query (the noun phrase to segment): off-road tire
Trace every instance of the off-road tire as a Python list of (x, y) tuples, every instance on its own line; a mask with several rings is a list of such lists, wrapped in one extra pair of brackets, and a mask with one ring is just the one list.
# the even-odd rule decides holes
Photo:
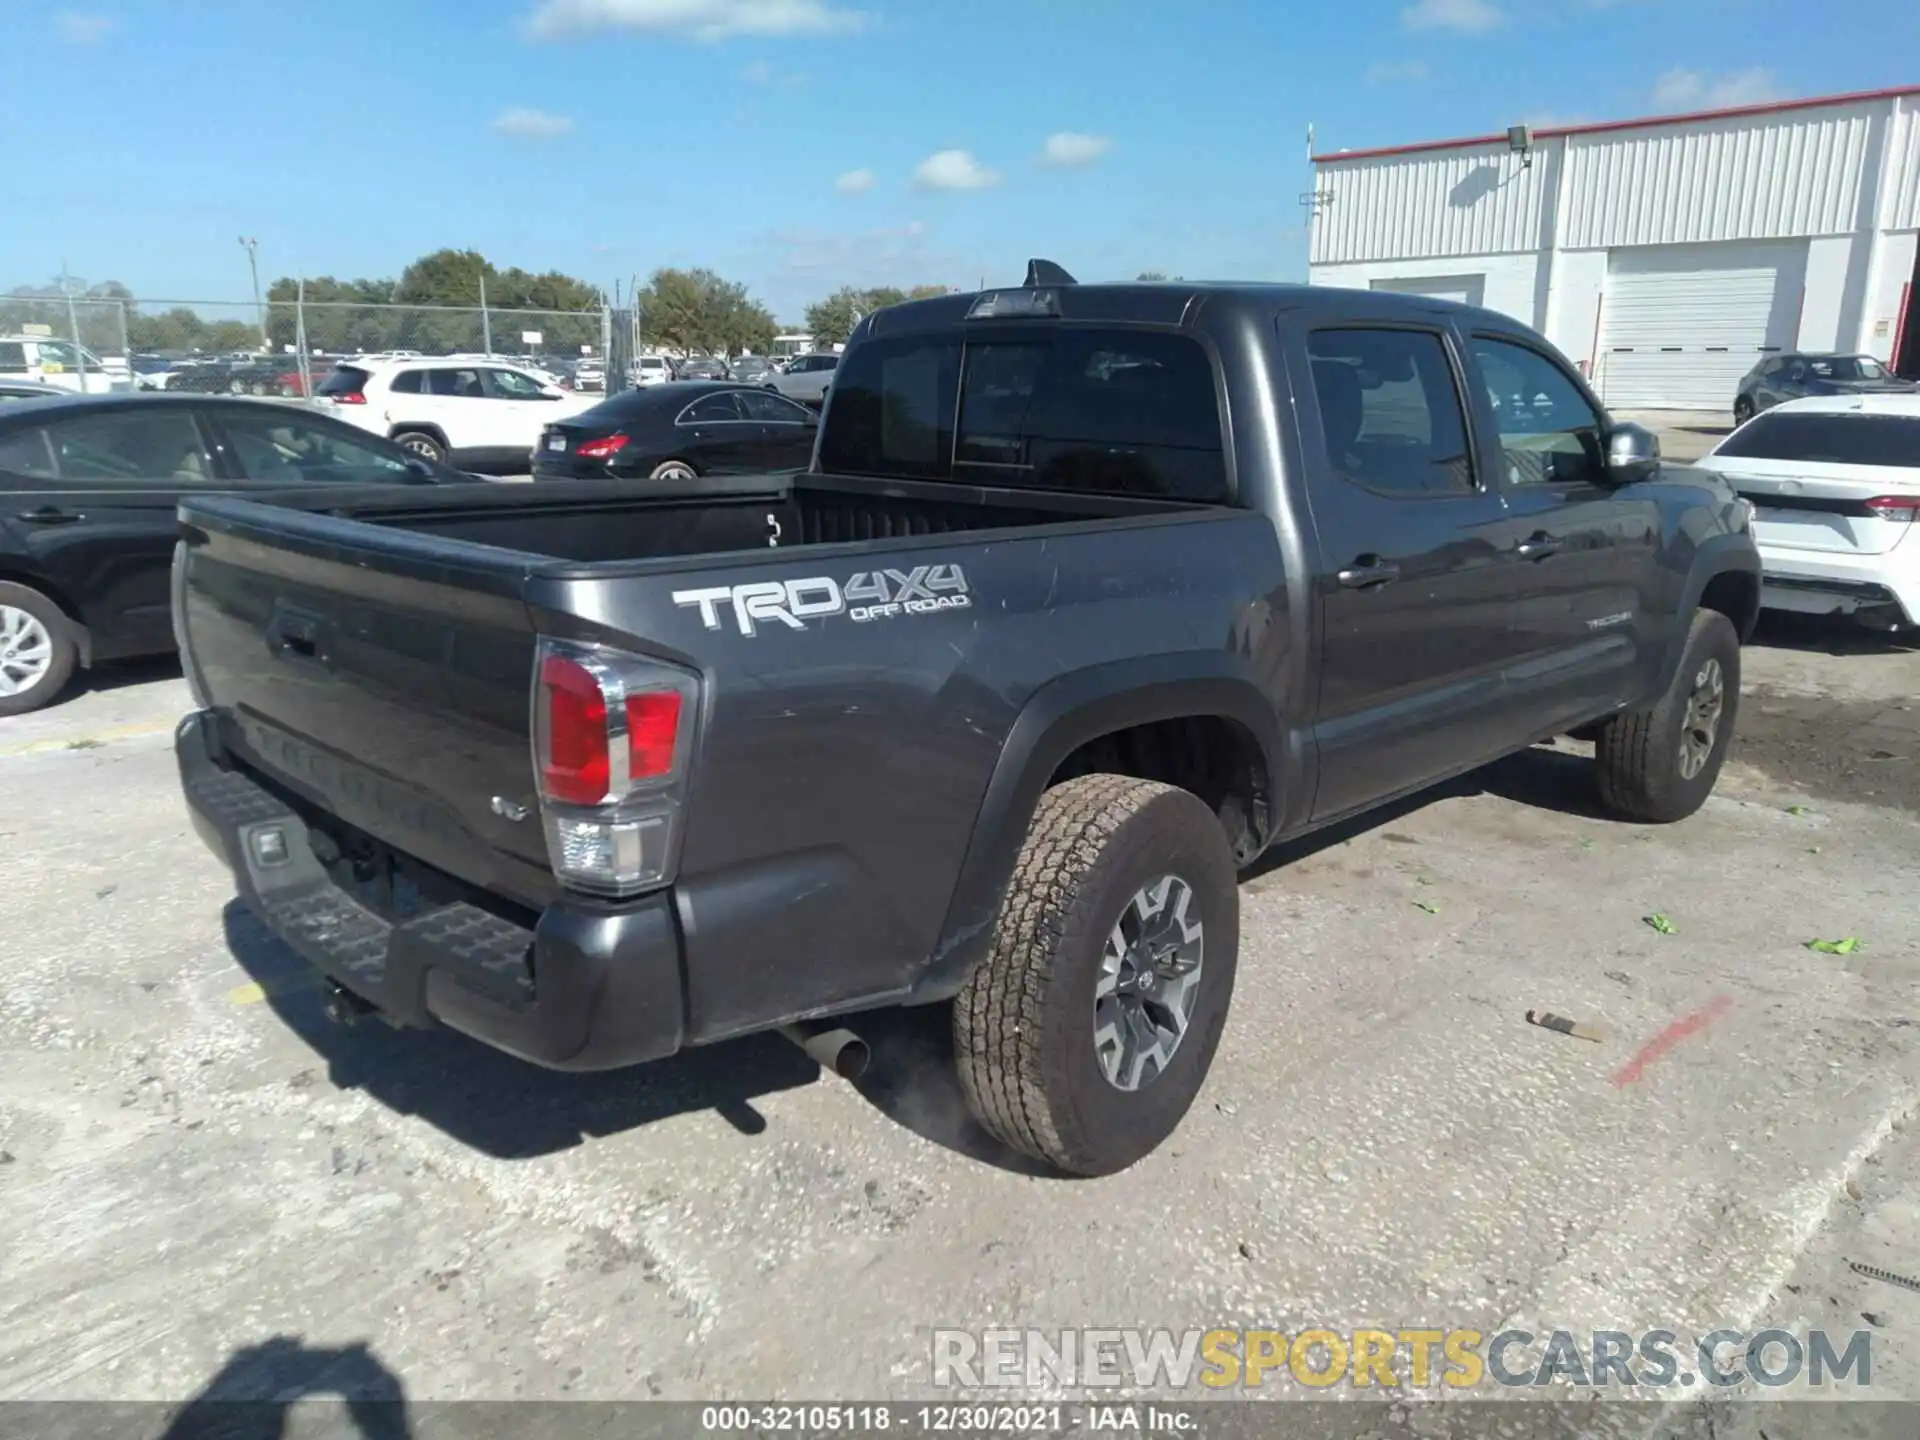
[[(1179, 1125), (1202, 1087), (1219, 1042), (1231, 999), (1238, 943), (1238, 888), (1233, 853), (1219, 819), (1192, 793), (1165, 784), (1114, 774), (1093, 774), (1068, 781), (1044, 793), (1021, 850), (988, 953), (955, 999), (953, 1029), (959, 1080), (971, 1108), (985, 1128), (1007, 1145), (1074, 1175), (1101, 1175), (1123, 1170), (1152, 1151)], [(1204, 927), (1203, 962), (1188, 1027), (1162, 1073), (1134, 1091), (1119, 1090), (1103, 1074), (1094, 1043), (1094, 990), (1107, 937), (1138, 890), (1171, 873), (1187, 882)]]
[(393, 441), (402, 448), (434, 463), (443, 464), (447, 462), (447, 449), (434, 435), (418, 430), (402, 430), (393, 435)]
[(0, 716), (26, 714), (50, 704), (64, 692), (78, 663), (78, 648), (71, 621), (57, 604), (37, 590), (16, 583), (0, 582), (0, 605), (25, 612), (39, 622), (51, 639), (49, 666), (30, 687), (18, 694), (0, 696)]
[[(1604, 724), (1596, 743), (1597, 776), (1602, 804), (1624, 819), (1668, 824), (1691, 816), (1702, 806), (1714, 787), (1733, 735), (1739, 698), (1741, 646), (1731, 620), (1717, 611), (1702, 609), (1692, 619), (1682, 658), (1666, 693), (1650, 708), (1620, 713)], [(1719, 662), (1725, 694), (1712, 746), (1703, 768), (1690, 778), (1681, 769), (1682, 730), (1695, 683), (1709, 661)]]

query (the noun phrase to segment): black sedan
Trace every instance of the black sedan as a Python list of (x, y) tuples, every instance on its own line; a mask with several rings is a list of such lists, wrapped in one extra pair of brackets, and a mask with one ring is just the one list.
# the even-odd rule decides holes
[(695, 476), (755, 473), (803, 468), (810, 463), (817, 422), (814, 412), (765, 390), (729, 383), (679, 381), (626, 391), (578, 415), (546, 426), (534, 452), (532, 470), (534, 480), (597, 478), (687, 479)]
[(1797, 353), (1774, 356), (1760, 362), (1742, 379), (1732, 410), (1736, 423), (1743, 423), (1754, 415), (1785, 401), (1813, 396), (1880, 393), (1910, 393), (1920, 389), (1920, 385), (1896, 377), (1871, 355)]
[(184, 494), (223, 491), (247, 493), (474, 481), (474, 477), (423, 460), (376, 436), (293, 406), (264, 401), (150, 393), (38, 399), (0, 406), (0, 668), (0, 717), (36, 710), (59, 696), (76, 667), (173, 651), (169, 576), (177, 531), (175, 508)]

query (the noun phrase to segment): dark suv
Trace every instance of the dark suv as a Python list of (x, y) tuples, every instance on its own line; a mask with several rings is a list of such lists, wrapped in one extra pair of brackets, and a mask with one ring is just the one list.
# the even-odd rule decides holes
[(1782, 402), (1812, 396), (1879, 393), (1920, 392), (1920, 384), (1895, 377), (1876, 357), (1860, 354), (1793, 353), (1770, 357), (1755, 365), (1742, 380), (1732, 408), (1736, 424), (1744, 423), (1756, 414)]

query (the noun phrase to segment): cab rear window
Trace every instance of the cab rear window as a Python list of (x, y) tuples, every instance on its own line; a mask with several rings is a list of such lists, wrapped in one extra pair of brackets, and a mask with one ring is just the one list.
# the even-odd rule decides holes
[(875, 340), (854, 347), (840, 362), (821, 445), (820, 466), (830, 472), (954, 480), (968, 483), (1223, 502), (1233, 497), (1226, 469), (1216, 377), (1206, 350), (1189, 335), (1143, 329), (1047, 325), (997, 327), (977, 334), (950, 332)]

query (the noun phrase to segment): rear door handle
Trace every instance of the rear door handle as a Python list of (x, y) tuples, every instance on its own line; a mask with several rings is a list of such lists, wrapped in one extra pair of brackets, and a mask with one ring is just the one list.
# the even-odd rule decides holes
[(1336, 577), (1341, 586), (1352, 589), (1367, 589), (1391, 583), (1401, 576), (1400, 566), (1374, 555), (1361, 555), (1348, 567), (1338, 571)]
[(63, 525), (76, 523), (85, 519), (84, 514), (65, 511), (51, 505), (44, 505), (33, 510), (21, 512), (15, 517), (23, 522), (41, 525)]
[(1515, 546), (1515, 552), (1522, 560), (1539, 561), (1561, 553), (1565, 547), (1564, 540), (1548, 535), (1544, 532), (1537, 532), (1531, 537)]

